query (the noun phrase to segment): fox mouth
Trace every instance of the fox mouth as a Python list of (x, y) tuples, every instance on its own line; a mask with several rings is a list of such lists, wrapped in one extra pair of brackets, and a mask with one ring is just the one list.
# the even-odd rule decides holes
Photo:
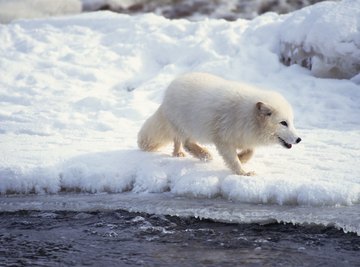
[(293, 145), (286, 142), (281, 138), (278, 136), (278, 138), (280, 141), (280, 142), (285, 148), (290, 149), (292, 146)]

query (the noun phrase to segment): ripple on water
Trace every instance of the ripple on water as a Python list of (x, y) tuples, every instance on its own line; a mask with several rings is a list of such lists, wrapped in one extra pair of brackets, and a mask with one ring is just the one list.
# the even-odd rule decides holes
[(325, 265), (330, 266), (356, 266), (360, 249), (360, 237), (354, 234), (346, 234), (334, 228), (311, 225), (301, 226), (274, 223), (265, 225), (251, 224), (229, 224), (191, 218), (182, 218), (174, 216), (158, 216), (117, 210), (105, 212), (32, 211), (6, 212), (0, 213), (0, 241), (2, 245), (0, 249), (0, 258), (5, 265), (48, 265), (61, 264), (68, 265), (103, 264), (114, 266), (120, 263), (131, 265), (166, 266), (170, 264), (177, 266), (228, 266), (241, 265), (262, 266), (266, 265), (305, 266)]

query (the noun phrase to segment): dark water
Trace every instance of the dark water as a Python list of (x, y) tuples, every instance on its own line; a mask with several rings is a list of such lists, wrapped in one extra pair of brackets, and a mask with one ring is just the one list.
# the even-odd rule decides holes
[(266, 225), (250, 224), (228, 224), (192, 218), (182, 218), (171, 216), (158, 216), (117, 210), (104, 212), (76, 212), (62, 211), (50, 212), (30, 211), (4, 212), (0, 213), (0, 266), (7, 266), (360, 266), (360, 237), (354, 234), (346, 234), (334, 228), (310, 225), (306, 226), (295, 226), (288, 224), (270, 224)]

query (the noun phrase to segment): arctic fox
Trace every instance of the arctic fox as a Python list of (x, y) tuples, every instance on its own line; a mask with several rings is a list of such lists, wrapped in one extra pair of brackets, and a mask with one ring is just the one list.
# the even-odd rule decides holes
[(291, 106), (279, 93), (261, 90), (249, 85), (231, 81), (206, 73), (188, 73), (174, 80), (167, 89), (162, 103), (155, 113), (145, 121), (138, 135), (138, 147), (145, 151), (155, 151), (170, 142), (174, 142), (173, 156), (181, 157), (185, 155), (183, 148), (195, 157), (205, 161), (213, 159), (211, 155), (207, 149), (199, 145), (199, 143), (213, 143), (229, 168), (237, 175), (253, 175), (253, 172), (247, 172), (242, 168), (242, 164), (248, 161), (254, 153), (254, 147), (278, 143), (289, 149), (295, 144), (300, 142), (301, 138), (296, 134), (293, 122), (293, 112)]

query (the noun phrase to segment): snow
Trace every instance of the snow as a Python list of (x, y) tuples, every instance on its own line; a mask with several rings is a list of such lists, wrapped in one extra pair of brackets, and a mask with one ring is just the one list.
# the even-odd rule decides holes
[(317, 77), (327, 77), (352, 78), (360, 72), (360, 1), (354, 0), (345, 0), (340, 3), (331, 2), (327, 2), (308, 7), (296, 12), (284, 21), (280, 30), (281, 53), (285, 61), (297, 62), (301, 64), (304, 61), (309, 61), (308, 66)]
[[(0, 210), (7, 210), (11, 201), (37, 208), (38, 204), (33, 205), (31, 193), (37, 193), (39, 203), (55, 196), (51, 195), (44, 198), (43, 194), (78, 193), (91, 193), (84, 198), (89, 202), (93, 197), (106, 203), (109, 193), (116, 193), (121, 201), (137, 199), (145, 202), (132, 209), (195, 215), (201, 213), (201, 217), (245, 222), (256, 221), (250, 210), (259, 211), (263, 220), (272, 219), (280, 221), (330, 224), (359, 233), (360, 189), (360, 86), (356, 82), (358, 75), (352, 80), (321, 79), (312, 75), (311, 71), (297, 65), (285, 66), (279, 61), (282, 38), (291, 38), (285, 30), (288, 22), (304, 13), (303, 10), (285, 16), (268, 13), (250, 21), (240, 20), (229, 22), (222, 20), (206, 20), (195, 22), (184, 20), (170, 20), (151, 14), (131, 17), (107, 12), (90, 13), (67, 17), (17, 21), (7, 25), (0, 25), (0, 68), (0, 161)], [(157, 153), (140, 152), (136, 145), (137, 132), (146, 118), (154, 112), (160, 103), (166, 86), (178, 75), (191, 71), (203, 71), (277, 91), (285, 96), (293, 106), (296, 126), (303, 141), (289, 151), (279, 146), (260, 148), (244, 169), (257, 172), (255, 177), (234, 176), (226, 167), (213, 146), (208, 146), (214, 157), (213, 161), (205, 163), (192, 158), (172, 158), (170, 146)], [(332, 39), (328, 31), (329, 42), (323, 42), (319, 39), (310, 39), (328, 59), (332, 56), (331, 51), (343, 51), (337, 38)], [(337, 19), (339, 25), (345, 25), (355, 17), (351, 15)], [(359, 51), (354, 45), (348, 52), (349, 61)], [(250, 209), (248, 213), (234, 212), (236, 205)], [(146, 194), (150, 194), (156, 199), (147, 203)], [(163, 203), (174, 199), (171, 209)], [(338, 4), (339, 9), (352, 1), (344, 1)], [(9, 194), (25, 194), (25, 197), (9, 197)], [(321, 13), (321, 4), (311, 7)], [(298, 36), (308, 40), (302, 29)], [(283, 210), (293, 209), (297, 211), (284, 214)], [(220, 208), (216, 212), (211, 208), (219, 204)], [(323, 3), (325, 13), (330, 4)], [(189, 205), (187, 212), (183, 212), (184, 206)], [(350, 33), (347, 38), (358, 38)], [(342, 212), (346, 213), (346, 218), (341, 217)]]

